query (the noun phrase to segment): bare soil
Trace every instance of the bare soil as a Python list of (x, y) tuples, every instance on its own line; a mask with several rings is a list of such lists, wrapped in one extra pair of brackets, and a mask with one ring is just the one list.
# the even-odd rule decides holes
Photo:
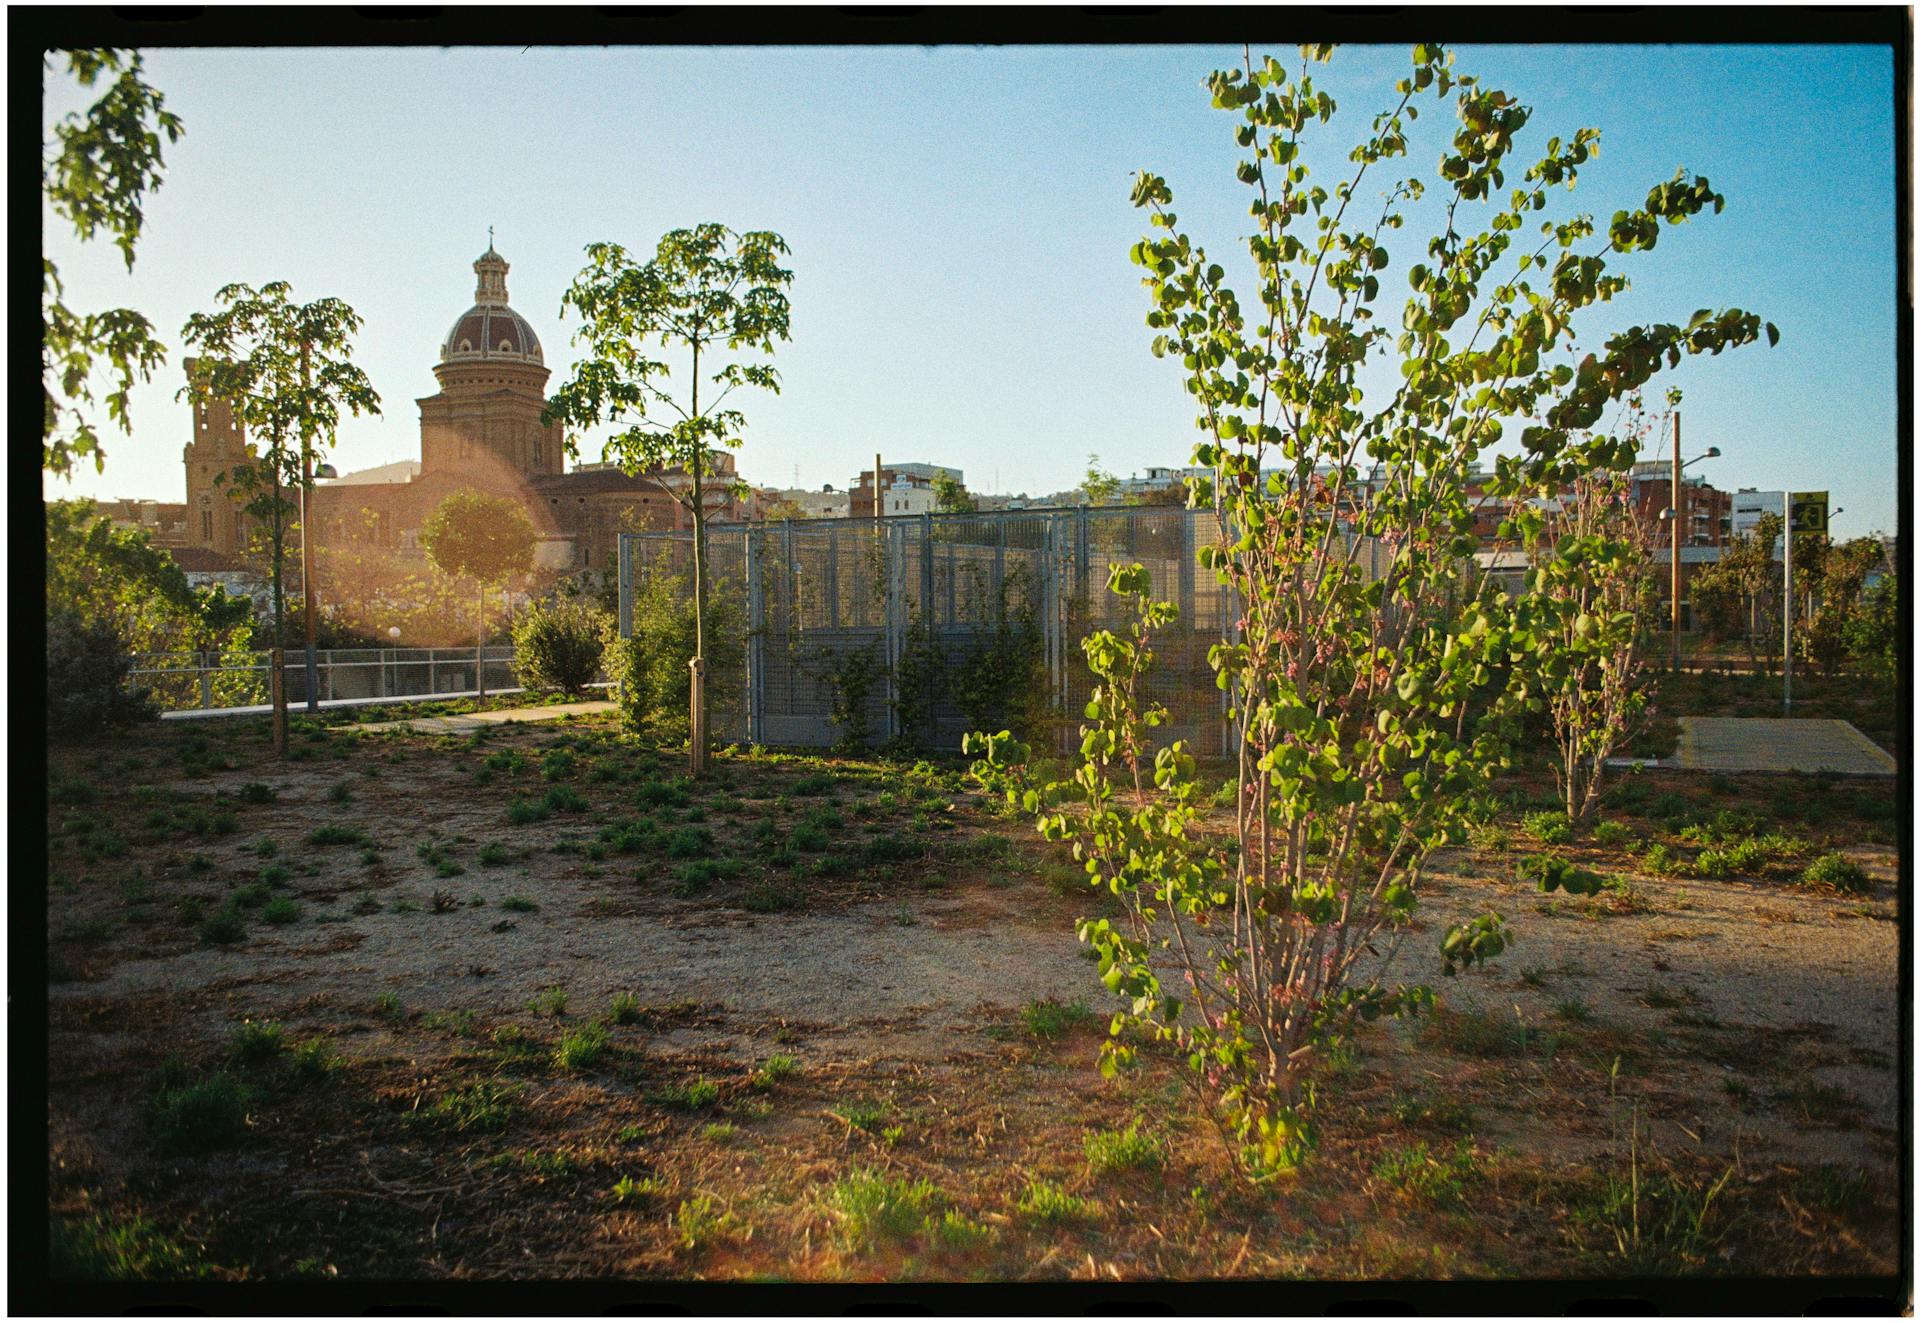
[[(1396, 970), (1442, 991), (1433, 1016), (1369, 1029), (1323, 1065), (1320, 1151), (1300, 1174), (1261, 1191), (1243, 1187), (1165, 1054), (1145, 1046), (1140, 1069), (1110, 1082), (1092, 1067), (1109, 1005), (1072, 927), (1101, 905), (1066, 861), (943, 766), (727, 754), (710, 784), (685, 786), (676, 756), (619, 739), (599, 718), (453, 737), (302, 730), (293, 762), (274, 762), (258, 721), (153, 730), (116, 743), (53, 749), (49, 879), (51, 1218), (71, 1238), (120, 1227), (178, 1252), (171, 1269), (111, 1258), (121, 1272), (194, 1271), (250, 1279), (629, 1276), (826, 1278), (1595, 1276), (1622, 1273), (1888, 1273), (1897, 1266), (1897, 899), (1891, 787), (1662, 776), (1663, 816), (1609, 810), (1633, 839), (1561, 852), (1623, 883), (1598, 898), (1547, 896), (1516, 878), (1516, 860), (1540, 849), (1507, 814), (1507, 840), (1443, 858)], [(1663, 843), (1682, 869), (1700, 851), (1676, 826), (1722, 808), (1751, 810), (1813, 849), (1839, 849), (1871, 876), (1866, 890), (1841, 895), (1797, 883), (1804, 860), (1721, 881), (1652, 875), (1644, 846)], [(157, 1146), (152, 1107), (163, 1084), (218, 1072), (249, 1089), (244, 1130), (200, 1153)], [(921, 1202), (974, 1228), (945, 1237), (915, 1224), (876, 1234), (850, 1214), (846, 1181), (863, 1173), (932, 1184)], [(1489, 975), (1443, 979), (1433, 954), (1440, 926), (1491, 906), (1507, 916), (1519, 940)], [(1159, 1141), (1161, 1159), (1125, 1172), (1095, 1172), (1083, 1141), (1132, 1124)], [(285, 1051), (235, 1057), (236, 1028), (276, 1020), (288, 1047), (321, 1041), (337, 1065), (302, 1077)], [(1631, 1163), (1663, 1182), (1642, 1210), (1643, 1240), (1624, 1245), (1606, 1179)], [(1030, 1196), (1032, 1181), (1054, 1182), (1078, 1202), (1048, 1218)], [(569, 1036), (604, 1026), (600, 1052), (565, 1060)], [(236, 936), (207, 921), (231, 908)]]

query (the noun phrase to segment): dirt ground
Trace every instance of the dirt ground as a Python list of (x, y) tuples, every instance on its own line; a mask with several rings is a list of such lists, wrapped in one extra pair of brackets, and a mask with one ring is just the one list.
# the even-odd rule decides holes
[[(1323, 1066), (1320, 1151), (1299, 1174), (1263, 1191), (1242, 1187), (1163, 1053), (1113, 1082), (1092, 1067), (1108, 1004), (1072, 926), (1102, 903), (1023, 823), (998, 816), (952, 766), (728, 754), (709, 785), (687, 786), (675, 756), (619, 739), (601, 717), (447, 737), (302, 728), (293, 762), (275, 763), (258, 721), (168, 729), (51, 753), (48, 1119), (56, 1262), (71, 1272), (264, 1279), (626, 1276), (772, 1279), (1589, 1276), (1685, 1273), (1887, 1274), (1898, 1264), (1896, 811), (1892, 787), (1816, 779), (1648, 776), (1607, 811), (1619, 840), (1560, 851), (1618, 882), (1598, 898), (1545, 896), (1515, 870), (1532, 853), (1520, 803), (1436, 870), (1396, 970), (1443, 993), (1433, 1015), (1367, 1030)], [(1492, 906), (1519, 938), (1488, 974), (1442, 979), (1434, 939), (1445, 921)], [(1800, 852), (1717, 880), (1689, 874), (1729, 812)], [(224, 1134), (167, 1128), (162, 1102), (215, 1076), (239, 1087), (245, 1115)], [(1850, 890), (1797, 882), (1808, 858), (1834, 849), (1866, 871)], [(1087, 1138), (1132, 1128), (1145, 1139), (1097, 1164)], [(1620, 1203), (1626, 1173), (1640, 1174), (1640, 1208)]]

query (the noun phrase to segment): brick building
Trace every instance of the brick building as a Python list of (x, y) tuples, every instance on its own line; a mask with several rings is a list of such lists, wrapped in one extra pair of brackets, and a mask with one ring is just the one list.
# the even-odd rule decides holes
[[(688, 480), (679, 472), (654, 471), (631, 477), (604, 463), (565, 471), (562, 427), (542, 421), (549, 371), (534, 327), (507, 302), (507, 263), (491, 246), (472, 266), (478, 278), (473, 305), (456, 319), (442, 345), (434, 371), (441, 390), (419, 401), (421, 457), (320, 481), (309, 498), (316, 547), (349, 538), (405, 561), (420, 559), (419, 532), (435, 508), (455, 491), (471, 489), (511, 497), (523, 504), (540, 537), (536, 560), (546, 570), (606, 569), (614, 564), (618, 532), (682, 526), (691, 520), (673, 493)], [(252, 461), (253, 449), (225, 402), (194, 396), (194, 440), (186, 447), (187, 545), (235, 555), (244, 553), (255, 540), (251, 521), (218, 477)], [(719, 477), (702, 497), (713, 519), (744, 519), (750, 508), (725, 490), (735, 475), (732, 454), (716, 456)]]

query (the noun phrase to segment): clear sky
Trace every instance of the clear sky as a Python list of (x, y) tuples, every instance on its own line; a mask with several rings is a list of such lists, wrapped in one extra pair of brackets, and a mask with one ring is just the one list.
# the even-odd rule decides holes
[[(77, 308), (127, 304), (149, 315), (172, 351), (160, 377), (134, 394), (132, 437), (107, 432), (108, 470), (48, 484), (48, 493), (183, 499), (179, 329), (226, 282), (290, 279), (297, 297), (342, 296), (366, 317), (357, 355), (384, 399), (384, 416), (345, 423), (333, 461), (344, 471), (418, 456), (418, 398), (432, 394), (438, 344), (473, 296), (472, 264), (493, 225), (515, 307), (535, 325), (557, 385), (573, 360), (559, 297), (594, 239), (648, 252), (663, 230), (708, 220), (782, 233), (792, 247), (793, 342), (779, 348), (784, 394), (750, 397), (741, 472), (758, 485), (845, 485), (874, 455), (959, 466), (974, 490), (1043, 493), (1075, 485), (1091, 451), (1117, 473), (1186, 462), (1196, 433), (1176, 365), (1150, 357), (1146, 295), (1126, 251), (1147, 229), (1128, 201), (1131, 172), (1144, 167), (1168, 177), (1183, 227), (1233, 271), (1245, 273), (1246, 190), (1234, 180), (1233, 116), (1212, 109), (1202, 83), (1237, 47), (906, 47), (859, 48), (154, 50), (148, 75), (183, 121), (130, 276), (107, 244), (82, 249), (62, 227), (47, 240)], [(1656, 250), (1619, 265), (1634, 288), (1584, 326), (1588, 348), (1619, 326), (1738, 305), (1777, 323), (1782, 343), (1685, 363), (1659, 380), (1682, 386), (1685, 450), (1723, 449), (1698, 469), (1721, 487), (1830, 489), (1840, 534), (1895, 527), (1896, 511), (1895, 211), (1891, 55), (1887, 47), (1466, 47), (1457, 62), (1535, 108), (1516, 156), (1530, 162), (1550, 135), (1600, 127), (1603, 151), (1562, 205), (1606, 219), (1685, 164), (1727, 195), (1726, 212), (1665, 232)], [(1328, 141), (1355, 142), (1409, 64), (1404, 47), (1346, 47), (1314, 76), (1340, 103)], [(1428, 102), (1398, 174), (1433, 172), (1451, 114)], [(1394, 318), (1426, 231), (1415, 221), (1395, 239), (1388, 316)], [(80, 103), (59, 77), (47, 105), (48, 121)]]

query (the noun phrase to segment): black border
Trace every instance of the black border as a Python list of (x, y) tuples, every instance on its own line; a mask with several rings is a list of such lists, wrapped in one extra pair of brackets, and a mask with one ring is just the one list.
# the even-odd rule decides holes
[[(1912, 11), (1898, 7), (402, 7), (9, 8), (10, 125), (16, 161), (39, 149), (41, 52), (59, 46), (761, 45), (1294, 42), (1873, 44), (1891, 46), (1895, 73), (1899, 574), (1913, 583)], [(1698, 1280), (747, 1285), (687, 1282), (67, 1284), (46, 1277), (45, 892), (34, 880), (10, 890), (9, 1314), (1891, 1313), (1912, 1312), (1913, 1260), (1913, 814), (1900, 827), (1901, 1250), (1899, 1273), (1888, 1278), (1715, 1278)], [(13, 657), (29, 659), (12, 679), (13, 818), (25, 824), (8, 857), (26, 879), (44, 876), (44, 519), (40, 473), (26, 436), (39, 414), (23, 348), (15, 352), (11, 397), (17, 439), (9, 461), (13, 592), (9, 597)], [(24, 291), (37, 262), (40, 196), (16, 166), (10, 199), (14, 288)], [(1911, 649), (1901, 658), (1898, 783), (1912, 805)], [(38, 340), (37, 314), (18, 300), (13, 311), (16, 346)], [(1913, 638), (1911, 586), (1900, 602), (1902, 638)]]

